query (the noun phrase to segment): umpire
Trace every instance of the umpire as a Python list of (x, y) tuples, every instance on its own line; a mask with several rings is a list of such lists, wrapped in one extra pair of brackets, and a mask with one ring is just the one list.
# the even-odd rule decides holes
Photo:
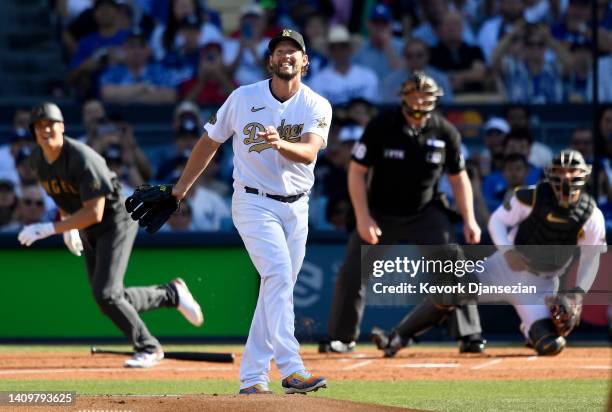
[(200, 326), (203, 321), (202, 312), (183, 281), (178, 278), (165, 285), (141, 287), (124, 288), (123, 281), (129, 258), (138, 228), (126, 212), (119, 194), (120, 188), (116, 175), (109, 170), (103, 158), (91, 148), (64, 135), (64, 123), (63, 116), (58, 106), (52, 103), (45, 103), (33, 108), (30, 127), (37, 144), (30, 158), (31, 167), (43, 187), (59, 208), (62, 220), (57, 222), (28, 225), (19, 233), (18, 238), (22, 245), (29, 246), (36, 241), (58, 233), (63, 233), (66, 246), (77, 256), (84, 252), (86, 266), (94, 298), (100, 308), (133, 344), (135, 355), (124, 363), (126, 367), (152, 367), (164, 358), (160, 342), (151, 334), (137, 313), (163, 307), (176, 307), (193, 325)]
[[(433, 112), (438, 97), (442, 96), (442, 91), (432, 79), (421, 72), (415, 72), (401, 87), (402, 106), (379, 114), (368, 124), (361, 139), (354, 147), (348, 175), (349, 190), (356, 217), (356, 230), (350, 235), (345, 258), (338, 275), (328, 322), (329, 341), (320, 345), (320, 352), (346, 352), (352, 350), (359, 335), (359, 327), (364, 312), (367, 278), (361, 276), (361, 246), (365, 244), (386, 244), (405, 243), (423, 245), (445, 245), (456, 242), (451, 218), (459, 219), (458, 213), (448, 210), (437, 191), (437, 183), (446, 170), (459, 209), (464, 222), (464, 235), (467, 243), (479, 244), (481, 231), (474, 217), (472, 191), (460, 149), (460, 134), (448, 121)], [(482, 352), (484, 348), (477, 307), (469, 305), (460, 307), (451, 314), (451, 334), (457, 339), (461, 339), (460, 352)], [(403, 347), (409, 343), (406, 339), (399, 344)]]

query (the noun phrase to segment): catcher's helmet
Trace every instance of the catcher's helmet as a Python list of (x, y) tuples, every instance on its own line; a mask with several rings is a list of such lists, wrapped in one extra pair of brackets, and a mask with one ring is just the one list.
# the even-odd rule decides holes
[(32, 109), (31, 118), (29, 126), (32, 136), (35, 137), (35, 133), (34, 126), (37, 121), (42, 120), (51, 120), (57, 122), (65, 122), (61, 111), (57, 105), (50, 102), (46, 102), (36, 106)]
[(553, 188), (558, 201), (561, 206), (566, 207), (578, 200), (576, 194), (582, 190), (591, 171), (591, 166), (587, 165), (581, 153), (572, 149), (565, 149), (555, 156), (550, 166), (545, 169), (545, 174), (547, 179)]
[(409, 113), (413, 117), (419, 118), (427, 114), (435, 109), (437, 98), (443, 96), (443, 91), (432, 78), (428, 76), (422, 71), (415, 71), (409, 79), (402, 84), (399, 92), (403, 106)]

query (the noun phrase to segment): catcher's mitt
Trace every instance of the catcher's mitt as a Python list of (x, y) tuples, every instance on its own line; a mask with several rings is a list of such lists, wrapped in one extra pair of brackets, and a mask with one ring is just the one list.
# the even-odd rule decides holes
[(138, 221), (139, 225), (144, 228), (148, 233), (152, 234), (158, 231), (161, 227), (178, 208), (180, 203), (172, 194), (173, 185), (160, 185), (154, 186), (146, 185), (142, 185), (137, 188), (133, 194), (126, 199), (125, 204), (127, 212), (130, 213), (133, 220)]
[(581, 290), (577, 290), (564, 293), (560, 293), (554, 296), (547, 296), (545, 300), (548, 307), (551, 313), (551, 317), (559, 335), (564, 337), (568, 336), (573, 329), (579, 325), (582, 308), (582, 300), (584, 292)]

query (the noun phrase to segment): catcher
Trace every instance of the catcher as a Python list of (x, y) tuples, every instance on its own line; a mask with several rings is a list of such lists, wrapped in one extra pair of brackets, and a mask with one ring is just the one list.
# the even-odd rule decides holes
[[(508, 202), (499, 207), (491, 216), (488, 226), (489, 231), (498, 251), (486, 260), (484, 272), (477, 275), (481, 284), (498, 286), (515, 285), (519, 282), (525, 286), (534, 286), (537, 292), (533, 294), (519, 293), (489, 293), (478, 296), (478, 303), (506, 301), (512, 304), (521, 319), (521, 330), (527, 341), (527, 345), (534, 348), (538, 355), (556, 355), (564, 349), (567, 337), (580, 320), (583, 296), (591, 288), (599, 267), (599, 255), (607, 250), (604, 217), (592, 198), (583, 189), (591, 170), (580, 153), (574, 150), (564, 150), (555, 156), (551, 164), (546, 170), (546, 180), (535, 186), (519, 188)], [(413, 310), (395, 330), (409, 331), (402, 339), (413, 337), (431, 326), (418, 321)], [(396, 342), (395, 335), (387, 336), (379, 331), (373, 337), (378, 346), (387, 353), (394, 353), (401, 348)], [(579, 252), (579, 260), (576, 281), (572, 288), (559, 290), (561, 280)], [(441, 312), (449, 309), (438, 306)]]
[(200, 326), (204, 319), (199, 305), (193, 298), (184, 281), (178, 278), (164, 285), (124, 288), (123, 281), (129, 258), (138, 227), (130, 218), (124, 209), (120, 195), (120, 185), (114, 173), (109, 170), (103, 158), (90, 147), (64, 135), (64, 123), (63, 116), (58, 106), (52, 103), (43, 103), (32, 110), (30, 129), (38, 144), (30, 158), (31, 167), (44, 189), (58, 206), (62, 219), (52, 223), (39, 223), (25, 226), (17, 237), (20, 243), (28, 247), (38, 240), (62, 233), (67, 248), (78, 257), (83, 253), (94, 299), (99, 307), (133, 344), (135, 355), (124, 363), (126, 367), (146, 368), (156, 365), (164, 356), (160, 343), (149, 331), (138, 313), (163, 307), (176, 307), (194, 326)]

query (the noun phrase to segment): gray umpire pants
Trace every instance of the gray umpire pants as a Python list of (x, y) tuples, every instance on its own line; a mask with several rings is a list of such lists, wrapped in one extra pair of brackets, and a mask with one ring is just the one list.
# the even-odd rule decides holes
[(83, 244), (86, 266), (93, 295), (96, 302), (102, 311), (123, 333), (130, 340), (136, 352), (147, 352), (152, 353), (161, 348), (159, 341), (152, 336), (138, 313), (162, 307), (174, 307), (178, 304), (175, 289), (168, 285), (124, 288), (124, 278), (129, 258), (139, 226), (126, 215), (117, 218), (116, 222), (110, 219), (80, 232)]
[[(365, 244), (355, 229), (350, 236), (344, 261), (338, 273), (328, 321), (328, 335), (331, 340), (340, 340), (345, 342), (356, 341), (360, 334), (360, 326), (363, 316), (368, 278), (361, 275), (361, 246)], [(379, 243), (389, 245), (401, 243), (421, 245), (445, 245), (451, 243), (456, 243), (453, 227), (445, 210), (436, 202), (432, 202), (420, 212), (410, 217), (392, 217), (379, 215), (372, 213), (382, 232)], [(451, 336), (455, 339), (482, 332), (477, 306), (472, 304), (457, 306), (456, 310), (452, 311), (448, 320)]]

